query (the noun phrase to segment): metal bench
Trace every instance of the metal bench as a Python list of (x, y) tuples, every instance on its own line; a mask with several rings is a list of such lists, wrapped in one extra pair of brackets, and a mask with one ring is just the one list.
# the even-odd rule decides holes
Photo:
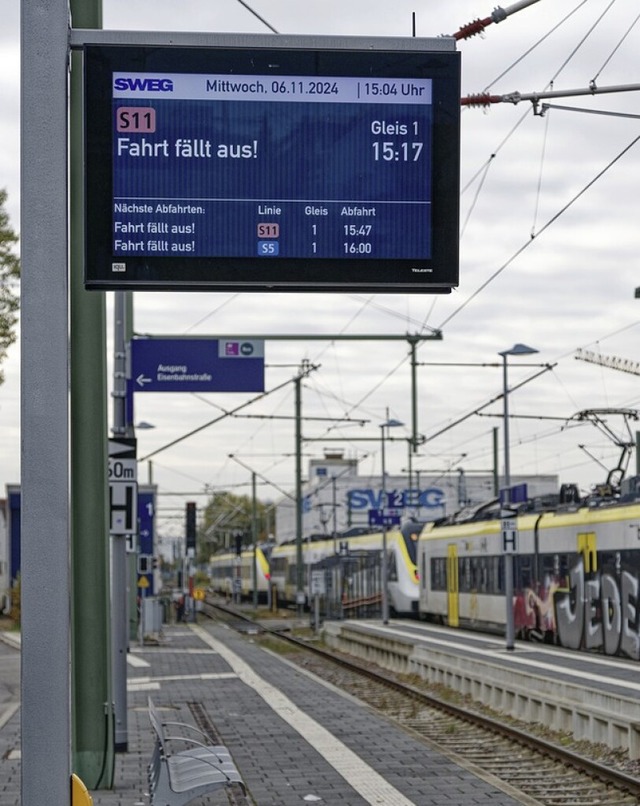
[[(153, 806), (183, 806), (198, 797), (237, 783), (246, 794), (246, 788), (227, 748), (221, 745), (211, 745), (207, 743), (207, 736), (199, 729), (185, 723), (163, 721), (150, 696), (148, 702), (150, 720), (155, 736), (154, 749), (148, 770), (150, 801)], [(199, 740), (184, 735), (170, 735), (164, 731), (168, 727), (178, 727), (181, 734), (189, 730), (199, 735)], [(173, 742), (183, 743), (188, 748), (173, 751)]]

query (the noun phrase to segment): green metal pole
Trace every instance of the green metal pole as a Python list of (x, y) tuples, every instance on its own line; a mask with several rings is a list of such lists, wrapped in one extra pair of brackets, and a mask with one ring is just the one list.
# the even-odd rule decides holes
[(257, 511), (257, 502), (256, 473), (252, 471), (252, 517), (251, 521), (253, 550), (253, 604), (256, 608), (258, 604), (257, 573), (257, 552), (258, 534)]
[(302, 445), (301, 422), (301, 387), (303, 374), (301, 373), (295, 380), (295, 415), (296, 419), (295, 434), (295, 470), (296, 542), (296, 597), (298, 614), (301, 615), (304, 603), (304, 576), (302, 542), (302, 459), (301, 455)]
[(493, 487), (494, 496), (498, 498), (499, 492), (499, 470), (498, 447), (498, 427), (493, 427), (493, 438), (492, 442), (493, 452)]
[[(127, 554), (127, 571), (128, 575), (127, 594), (127, 608), (129, 623), (129, 641), (137, 641), (139, 628), (138, 597), (138, 581), (137, 564), (139, 548), (139, 543), (134, 552)], [(120, 292), (124, 295), (125, 315), (125, 343), (130, 346), (134, 331), (134, 296), (132, 291)], [(127, 436), (135, 437), (134, 422), (127, 423), (128, 430)], [(151, 462), (149, 462), (149, 471), (148, 484), (152, 485), (152, 475)], [(155, 544), (152, 551), (155, 555)], [(139, 541), (138, 534), (135, 541)]]
[[(82, 55), (74, 52), (72, 56), (70, 133), (71, 141), (70, 179), (71, 197), (70, 299), (71, 317), (71, 498), (72, 570), (72, 749), (73, 769), (90, 789), (112, 788), (113, 780), (113, 732), (109, 611), (109, 533), (108, 529), (107, 440), (106, 317), (104, 292), (87, 292), (83, 285), (84, 261), (83, 239), (84, 223), (84, 199), (82, 145)], [(75, 28), (101, 28), (101, 0), (70, 0), (72, 22)]]
[(416, 351), (417, 343), (416, 339), (409, 338), (411, 362), (411, 388), (412, 410), (412, 435), (410, 439), (410, 444), (409, 461), (411, 458), (411, 452), (417, 453), (419, 444), (417, 411), (418, 405), (417, 401), (418, 397), (417, 392), (417, 364)]

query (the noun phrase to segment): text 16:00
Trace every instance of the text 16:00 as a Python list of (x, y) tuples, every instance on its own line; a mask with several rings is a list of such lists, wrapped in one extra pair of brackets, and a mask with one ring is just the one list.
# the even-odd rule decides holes
[(343, 245), (344, 254), (351, 255), (368, 255), (372, 253), (372, 244), (369, 242), (344, 242)]

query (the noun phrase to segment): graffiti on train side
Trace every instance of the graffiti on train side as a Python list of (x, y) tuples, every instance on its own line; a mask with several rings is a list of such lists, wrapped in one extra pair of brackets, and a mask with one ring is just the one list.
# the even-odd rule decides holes
[(606, 572), (585, 575), (584, 565), (581, 559), (571, 570), (569, 576), (569, 589), (555, 591), (553, 598), (557, 636), (560, 645), (573, 649), (599, 650), (608, 655), (622, 654), (636, 660), (640, 659), (639, 604), (638, 598), (640, 587), (638, 575), (623, 569), (616, 575)]
[(558, 583), (547, 577), (539, 595), (530, 588), (525, 590), (523, 602), (522, 615), (520, 615), (520, 604), (516, 601), (516, 620), (524, 627), (531, 638), (542, 640), (545, 635), (555, 634), (556, 630), (555, 622), (554, 601), (555, 592), (558, 588)]
[(586, 574), (582, 558), (570, 571), (561, 586), (556, 579), (547, 577), (537, 591), (527, 587), (514, 601), (516, 625), (523, 633), (533, 640), (553, 640), (565, 648), (599, 651), (606, 655), (624, 655), (635, 660), (640, 660), (640, 578), (638, 572), (618, 565), (615, 572), (603, 571)]

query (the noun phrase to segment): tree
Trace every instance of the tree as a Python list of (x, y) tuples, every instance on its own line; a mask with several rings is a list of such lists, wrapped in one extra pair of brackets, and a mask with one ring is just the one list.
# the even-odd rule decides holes
[[(7, 194), (6, 190), (0, 189), (0, 364), (6, 358), (7, 350), (16, 340), (15, 327), (17, 323), (19, 306), (18, 285), (20, 273), (20, 263), (19, 259), (13, 250), (18, 241), (18, 237), (10, 225), (8, 215), (5, 209)], [(0, 368), (0, 384), (4, 382), (4, 374)]]
[[(253, 503), (251, 497), (244, 495), (240, 496), (226, 492), (215, 492), (205, 506), (199, 530), (198, 543), (201, 553), (207, 557), (222, 547), (235, 548), (235, 535), (241, 534), (243, 547), (252, 543), (252, 521)], [(257, 500), (256, 510), (258, 544), (267, 538), (267, 511), (270, 506)]]

